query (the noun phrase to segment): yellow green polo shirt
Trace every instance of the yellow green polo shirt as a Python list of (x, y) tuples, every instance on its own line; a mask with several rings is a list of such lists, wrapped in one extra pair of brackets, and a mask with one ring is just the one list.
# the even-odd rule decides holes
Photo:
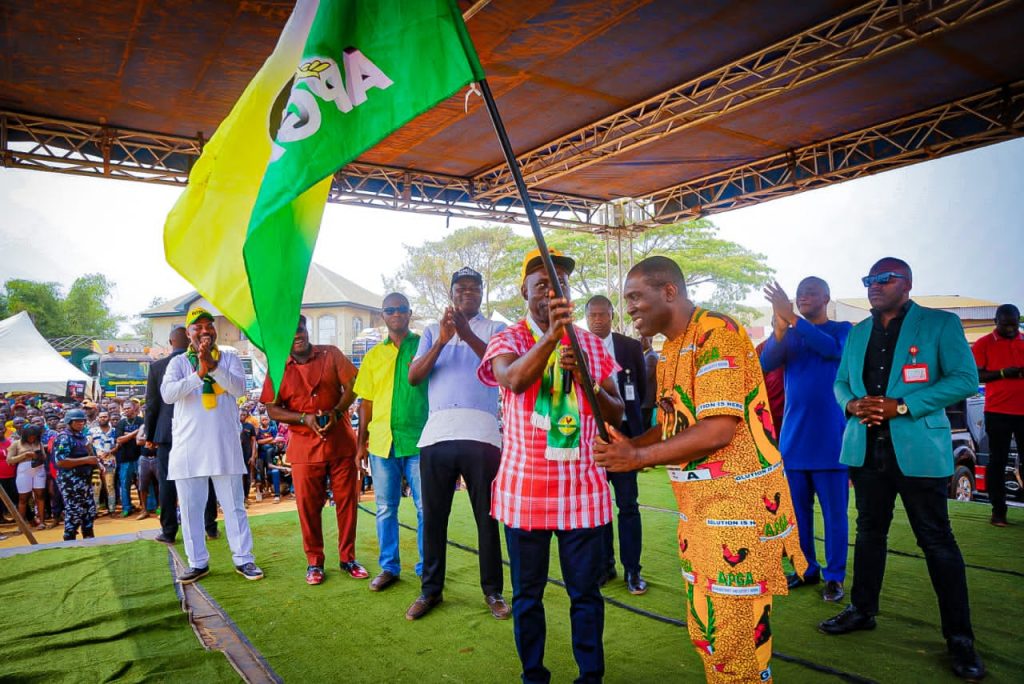
[(409, 368), (418, 348), (420, 336), (410, 331), (398, 349), (389, 338), (370, 349), (362, 361), (354, 387), (355, 393), (360, 397), (373, 403), (371, 420), (368, 426), (370, 454), (381, 457), (388, 458), (393, 445), (395, 457), (415, 456), (419, 454), (417, 443), (428, 416), (427, 380), (416, 386), (411, 386), (408, 381)]

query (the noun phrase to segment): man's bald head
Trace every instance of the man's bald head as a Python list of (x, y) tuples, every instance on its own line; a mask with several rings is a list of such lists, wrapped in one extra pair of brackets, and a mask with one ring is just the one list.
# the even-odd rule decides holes
[(637, 276), (641, 277), (648, 286), (655, 287), (660, 287), (667, 284), (672, 284), (676, 286), (682, 296), (686, 297), (686, 289), (685, 278), (679, 265), (673, 260), (663, 256), (653, 256), (645, 259), (633, 266), (627, 274), (627, 278)]
[(910, 265), (903, 260), (895, 257), (883, 257), (872, 266), (869, 273), (874, 274), (881, 272), (893, 271), (905, 273), (911, 281), (913, 276)]
[(184, 326), (180, 326), (171, 330), (169, 337), (169, 343), (174, 350), (184, 349), (188, 346), (189, 342), (187, 330)]

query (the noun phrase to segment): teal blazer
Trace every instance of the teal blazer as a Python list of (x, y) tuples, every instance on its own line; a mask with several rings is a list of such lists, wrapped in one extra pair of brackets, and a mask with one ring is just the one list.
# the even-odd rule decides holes
[[(951, 313), (923, 307), (912, 302), (905, 316), (896, 345), (886, 396), (904, 399), (909, 413), (890, 420), (890, 428), (897, 461), (904, 475), (914, 477), (948, 477), (954, 472), (950, 424), (945, 412), (946, 407), (977, 392), (979, 379), (976, 366), (958, 317)], [(834, 385), (835, 395), (844, 412), (848, 402), (867, 395), (863, 379), (864, 360), (874, 320), (868, 317), (852, 329), (843, 352)], [(847, 466), (863, 466), (867, 445), (867, 427), (851, 416), (847, 418), (840, 461)], [(927, 364), (929, 375), (928, 382), (904, 383), (903, 367), (911, 363), (910, 346), (917, 346), (916, 364)]]

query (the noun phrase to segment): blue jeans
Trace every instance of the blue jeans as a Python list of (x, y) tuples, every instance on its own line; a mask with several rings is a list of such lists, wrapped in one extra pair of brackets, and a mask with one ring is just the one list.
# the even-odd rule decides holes
[[(132, 462), (123, 462), (117, 465), (118, 481), (121, 496), (122, 512), (127, 513), (133, 509), (131, 498), (131, 484), (136, 481), (138, 473), (138, 464), (136, 460)], [(142, 496), (140, 491), (140, 501)]]
[(414, 456), (384, 458), (370, 454), (370, 465), (374, 488), (376, 505), (376, 528), (380, 551), (379, 563), (382, 569), (398, 576), (401, 571), (398, 525), (398, 510), (401, 499), (403, 476), (410, 488), (417, 513), (417, 543), (419, 559), (414, 569), (418, 577), (422, 574), (423, 560), (421, 483), (420, 472), (420, 456)]
[(525, 684), (547, 684), (551, 679), (551, 673), (544, 665), (546, 634), (546, 620), (543, 599), (549, 567), (552, 535), (557, 538), (560, 565), (566, 590), (570, 599), (570, 622), (573, 654), (579, 669), (578, 684), (600, 682), (604, 674), (603, 631), (604, 623), (604, 604), (599, 585), (604, 565), (603, 528), (568, 530), (523, 530), (505, 526), (513, 592), (512, 609), (514, 638), (523, 669), (522, 680)]

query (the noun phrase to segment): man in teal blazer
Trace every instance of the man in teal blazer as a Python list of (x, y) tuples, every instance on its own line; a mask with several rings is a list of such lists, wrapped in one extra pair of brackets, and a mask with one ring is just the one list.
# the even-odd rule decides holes
[(959, 319), (953, 314), (922, 307), (909, 300), (913, 274), (907, 262), (890, 257), (878, 261), (865, 279), (872, 316), (853, 328), (843, 353), (834, 386), (835, 395), (847, 418), (840, 461), (849, 467), (858, 513), (851, 604), (840, 614), (819, 624), (819, 630), (830, 635), (874, 628), (887, 553), (887, 536), (897, 494), (902, 500), (911, 526), (923, 551), (938, 600), (942, 625), (955, 675), (974, 681), (984, 676), (986, 670), (974, 648), (964, 562), (950, 526), (947, 508), (948, 477), (954, 472), (950, 427), (944, 408), (977, 392), (978, 374)]

